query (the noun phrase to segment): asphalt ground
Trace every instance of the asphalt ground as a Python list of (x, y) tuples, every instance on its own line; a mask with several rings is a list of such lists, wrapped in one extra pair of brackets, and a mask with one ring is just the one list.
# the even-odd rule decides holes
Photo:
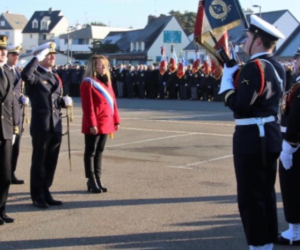
[[(114, 139), (108, 141), (104, 154), (102, 180), (108, 188), (108, 193), (94, 194), (87, 192), (83, 163), (84, 138), (81, 132), (81, 113), (80, 100), (77, 98), (74, 110), (75, 118), (71, 126), (72, 171), (70, 172), (66, 137), (64, 137), (55, 177), (51, 190), (54, 198), (64, 201), (63, 206), (41, 210), (32, 206), (29, 191), (29, 178), (31, 158), (31, 138), (29, 134), (29, 125), (25, 125), (17, 171), (18, 178), (25, 179), (25, 185), (11, 185), (7, 208), (8, 215), (16, 219), (15, 223), (0, 226), (0, 249), (73, 249), (78, 250), (91, 249), (120, 249), (231, 250), (248, 249), (238, 211), (236, 200), (236, 185), (232, 157), (232, 136), (234, 129), (232, 114), (222, 103), (193, 101), (143, 100), (118, 99), (118, 103), (121, 117), (121, 127)], [(277, 182), (279, 230), (284, 230), (287, 226), (284, 219), (279, 186)], [(275, 250), (291, 248), (276, 245)]]

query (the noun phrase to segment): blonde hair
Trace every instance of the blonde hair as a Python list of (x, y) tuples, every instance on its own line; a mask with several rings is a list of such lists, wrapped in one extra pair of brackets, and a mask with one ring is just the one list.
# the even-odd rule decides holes
[(108, 57), (106, 57), (102, 55), (92, 55), (89, 59), (87, 65), (84, 78), (91, 77), (89, 78), (94, 78), (96, 75), (97, 74), (96, 69), (97, 61), (102, 59), (105, 66), (105, 70), (104, 75), (105, 73), (108, 79), (108, 84), (111, 85), (111, 81), (110, 66), (109, 62), (107, 58)]

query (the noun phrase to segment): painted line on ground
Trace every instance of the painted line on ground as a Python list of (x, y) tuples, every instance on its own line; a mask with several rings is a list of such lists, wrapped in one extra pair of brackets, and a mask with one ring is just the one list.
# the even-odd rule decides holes
[(228, 155), (224, 156), (211, 159), (203, 161), (197, 162), (192, 163), (180, 166), (166, 166), (166, 168), (170, 168), (183, 169), (193, 169), (195, 168), (190, 168), (190, 166), (200, 165), (202, 164), (211, 162), (220, 160), (228, 158), (233, 157), (232, 153), (231, 155)]
[[(111, 148), (120, 147), (122, 146), (135, 144), (149, 142), (161, 140), (180, 137), (186, 136), (193, 135), (192, 133), (189, 134), (174, 135), (172, 136), (160, 137), (156, 138), (143, 140), (130, 142), (126, 143), (124, 143), (112, 145), (107, 146), (106, 148)], [(79, 150), (75, 151), (71, 151), (71, 153), (82, 152), (84, 151), (82, 150)], [(67, 152), (60, 153), (60, 156), (67, 154), (68, 154), (68, 152)]]

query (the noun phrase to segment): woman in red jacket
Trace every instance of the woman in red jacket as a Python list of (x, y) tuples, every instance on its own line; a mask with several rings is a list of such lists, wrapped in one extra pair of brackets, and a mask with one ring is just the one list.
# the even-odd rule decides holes
[(83, 114), (82, 121), (82, 132), (85, 136), (85, 151), (84, 156), (85, 174), (88, 179), (87, 186), (88, 191), (95, 193), (107, 192), (107, 188), (103, 187), (100, 177), (101, 175), (101, 167), (102, 155), (107, 140), (108, 134), (113, 133), (119, 129), (120, 120), (115, 95), (112, 88), (110, 72), (109, 71), (109, 62), (107, 58), (101, 55), (93, 55), (89, 60), (86, 70), (85, 77), (80, 86), (80, 90)]

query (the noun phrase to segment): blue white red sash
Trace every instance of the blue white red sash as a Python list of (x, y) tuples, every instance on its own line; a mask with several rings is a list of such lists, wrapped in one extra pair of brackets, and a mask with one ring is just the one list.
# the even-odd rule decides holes
[(112, 114), (114, 114), (114, 101), (112, 97), (108, 91), (99, 83), (93, 79), (89, 77), (88, 76), (85, 80), (85, 81), (90, 82), (93, 87), (99, 92), (103, 95), (109, 104), (112, 110)]

